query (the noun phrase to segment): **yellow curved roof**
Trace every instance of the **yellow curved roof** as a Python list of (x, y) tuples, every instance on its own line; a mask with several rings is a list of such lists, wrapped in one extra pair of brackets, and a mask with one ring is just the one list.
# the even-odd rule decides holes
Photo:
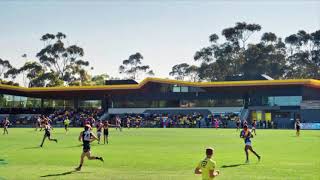
[(112, 85), (90, 86), (79, 86), (57, 87), (34, 87), (30, 88), (24, 87), (20, 87), (0, 84), (0, 90), (11, 90), (23, 92), (32, 92), (67, 91), (77, 91), (100, 90), (122, 90), (139, 89), (145, 85), (145, 84), (154, 82), (155, 83), (174, 84), (186, 86), (201, 87), (223, 87), (256, 86), (265, 86), (288, 85), (300, 85), (318, 87), (320, 88), (320, 80), (308, 79), (299, 79), (277, 80), (264, 80), (242, 81), (230, 81), (208, 82), (193, 82), (176, 80), (159, 78), (147, 78), (138, 84), (120, 85)]

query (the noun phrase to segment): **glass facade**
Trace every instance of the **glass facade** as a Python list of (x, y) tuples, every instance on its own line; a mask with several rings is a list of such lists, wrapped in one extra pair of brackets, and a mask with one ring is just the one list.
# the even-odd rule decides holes
[(262, 119), (262, 111), (252, 111), (251, 114), (251, 119), (254, 120), (261, 121)]
[(69, 108), (73, 108), (74, 106), (73, 100), (60, 100), (62, 99), (58, 100), (48, 99), (44, 99), (43, 102), (43, 107), (46, 108), (63, 109)]
[(86, 109), (97, 108), (101, 108), (102, 106), (102, 101), (100, 100), (83, 100), (79, 102), (79, 108)]
[(185, 86), (179, 86), (176, 85), (172, 86), (172, 92), (179, 92), (177, 93), (184, 92), (189, 92), (189, 87)]
[(272, 120), (272, 116), (271, 112), (265, 112), (265, 120), (267, 121), (271, 121)]
[(3, 108), (41, 108), (41, 99), (39, 98), (26, 97), (22, 96), (17, 96), (4, 94), (0, 94), (0, 107)]
[(145, 100), (129, 100), (117, 101), (113, 102), (113, 107), (116, 108), (157, 108), (176, 107), (180, 107), (184, 108), (193, 107), (236, 107), (243, 106), (243, 100), (241, 99), (210, 99), (206, 100), (155, 100), (151, 101)]
[(114, 101), (113, 104), (113, 108), (155, 108), (172, 107), (179, 107), (179, 100), (156, 100), (152, 101), (144, 100), (125, 100), (123, 101)]
[(0, 108), (6, 109), (15, 108), (28, 109), (35, 108), (33, 109), (41, 108), (54, 108), (58, 109), (73, 108), (74, 106), (73, 100), (59, 100), (47, 99), (43, 99), (43, 107), (42, 106), (42, 100), (41, 98), (37, 98), (21, 96), (17, 96), (5, 94), (0, 94)]
[(174, 85), (162, 84), (159, 86), (160, 92), (164, 93), (171, 92), (178, 93), (195, 92), (205, 92), (204, 90), (198, 87), (184, 86)]
[[(19, 108), (24, 109), (36, 109), (40, 108), (65, 109), (71, 109), (75, 107), (74, 102), (74, 100), (58, 99), (45, 99), (29, 97), (21, 96), (17, 96), (5, 94), (0, 94), (0, 108), (3, 109)], [(79, 103), (79, 108), (87, 109), (88, 108), (101, 108), (102, 106), (102, 101), (100, 100), (80, 100)]]
[(300, 106), (300, 104), (302, 101), (302, 96), (270, 96), (268, 97), (263, 97), (262, 100), (262, 105), (273, 106)]
[(209, 99), (207, 100), (181, 100), (180, 103), (180, 107), (216, 107), (236, 107), (243, 106), (243, 100), (241, 99)]

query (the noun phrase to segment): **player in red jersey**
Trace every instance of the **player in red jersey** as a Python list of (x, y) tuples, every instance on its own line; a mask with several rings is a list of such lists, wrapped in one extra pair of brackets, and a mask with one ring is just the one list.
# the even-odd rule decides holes
[(102, 120), (99, 120), (96, 125), (97, 131), (98, 144), (100, 144), (100, 139), (101, 137), (104, 124), (100, 121)]
[(239, 117), (237, 118), (236, 119), (236, 127), (237, 127), (236, 131), (239, 131), (240, 129), (241, 122)]
[(8, 134), (8, 128), (10, 124), (10, 122), (7, 116), (3, 121), (3, 129), (4, 127), (3, 135)]
[(35, 127), (35, 131), (37, 131), (39, 127), (40, 129), (41, 125), (41, 121), (42, 121), (40, 116), (35, 117), (36, 119)]
[(257, 121), (255, 120), (253, 120), (252, 125), (252, 134), (253, 132), (256, 136), (256, 131)]
[(119, 131), (122, 131), (121, 122), (121, 118), (118, 116), (117, 115), (115, 119), (116, 123), (116, 131), (119, 127)]
[(131, 120), (130, 120), (129, 116), (125, 119), (127, 119), (126, 125), (127, 123), (127, 128), (130, 129)]

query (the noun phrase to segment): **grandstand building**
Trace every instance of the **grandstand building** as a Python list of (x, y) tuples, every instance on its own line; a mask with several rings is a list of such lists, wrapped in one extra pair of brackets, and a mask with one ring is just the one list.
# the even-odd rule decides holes
[(108, 82), (103, 86), (61, 87), (28, 88), (4, 85), (0, 85), (0, 112), (3, 114), (24, 112), (35, 113), (42, 109), (94, 108), (101, 107), (111, 114), (132, 113), (170, 113), (199, 112), (205, 114), (221, 114), (230, 112), (239, 113), (242, 119), (274, 121), (278, 123), (280, 127), (292, 124), (294, 120), (298, 118), (305, 122), (320, 122), (320, 81), (311, 79), (291, 80), (261, 80), (239, 81), (211, 82), (190, 82), (156, 78), (148, 78), (139, 83), (135, 83), (131, 81), (125, 82), (117, 81), (116, 83)]

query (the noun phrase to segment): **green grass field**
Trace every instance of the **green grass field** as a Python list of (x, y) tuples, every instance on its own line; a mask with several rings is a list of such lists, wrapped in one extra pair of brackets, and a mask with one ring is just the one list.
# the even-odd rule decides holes
[(111, 129), (110, 134), (110, 145), (98, 145), (96, 141), (92, 145), (92, 154), (105, 157), (105, 162), (86, 160), (81, 172), (71, 172), (78, 164), (82, 149), (81, 144), (77, 139), (81, 129), (77, 128), (70, 129), (69, 134), (65, 135), (64, 129), (58, 128), (53, 130), (52, 137), (59, 139), (58, 143), (46, 141), (43, 148), (38, 148), (44, 132), (36, 132), (32, 129), (17, 129), (11, 128), (8, 135), (0, 135), (0, 180), (31, 179), (88, 179), (93, 180), (97, 179), (132, 180), (163, 180), (167, 179), (182, 180), (196, 180), (202, 177), (192, 174), (197, 163), (204, 157), (204, 147), (211, 146), (215, 148), (215, 159), (221, 174), (217, 179), (247, 180), (252, 179), (286, 179), (290, 180), (295, 179), (320, 179), (320, 131), (302, 131), (301, 137), (295, 137), (294, 130), (257, 130), (258, 135), (253, 140), (253, 147), (263, 157), (259, 164), (256, 157), (250, 154), (250, 165), (244, 165), (245, 157), (243, 149), (244, 145), (243, 140), (239, 138), (239, 133), (232, 129), (132, 129), (121, 132)]

